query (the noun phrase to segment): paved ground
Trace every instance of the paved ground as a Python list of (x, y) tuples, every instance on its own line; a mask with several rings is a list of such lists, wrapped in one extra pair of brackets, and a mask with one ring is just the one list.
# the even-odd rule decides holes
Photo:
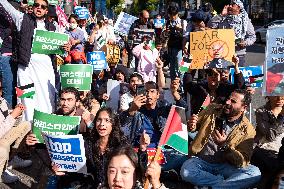
[[(35, 189), (40, 189), (45, 188), (44, 184), (46, 183), (47, 176), (45, 175), (50, 175), (51, 173), (46, 167), (43, 162), (36, 153), (32, 152), (32, 156), (33, 164), (31, 168), (20, 170), (12, 170), (12, 172), (16, 174), (20, 177), (20, 181), (14, 184), (9, 185), (1, 184), (0, 182), (0, 189), (26, 189), (30, 188)], [(262, 65), (264, 61), (264, 44), (257, 44), (248, 48), (247, 63), (250, 65)], [(261, 95), (261, 90), (257, 89), (256, 93), (253, 99), (252, 108), (254, 110), (265, 103), (264, 99)], [(181, 182), (171, 182), (167, 180), (165, 182), (169, 188), (182, 189), (187, 189), (194, 188), (189, 184)], [(252, 122), (255, 123), (254, 113), (252, 113)], [(48, 162), (45, 159), (44, 162)], [(43, 158), (44, 159), (47, 157)]]

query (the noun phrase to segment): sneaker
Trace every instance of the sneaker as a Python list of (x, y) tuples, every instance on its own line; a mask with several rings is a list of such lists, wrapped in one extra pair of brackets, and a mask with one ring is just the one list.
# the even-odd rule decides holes
[(6, 169), (2, 174), (1, 182), (6, 183), (4, 184), (9, 184), (15, 182), (19, 180), (18, 176), (15, 175)]
[(25, 160), (16, 155), (16, 157), (15, 155), (11, 161), (9, 161), (8, 165), (8, 169), (23, 168), (28, 167), (32, 165), (32, 161), (30, 160)]

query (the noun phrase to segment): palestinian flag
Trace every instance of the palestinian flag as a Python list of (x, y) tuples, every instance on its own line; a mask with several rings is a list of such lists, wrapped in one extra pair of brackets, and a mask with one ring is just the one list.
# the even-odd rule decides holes
[(35, 93), (34, 83), (30, 84), (24, 86), (16, 87), (16, 89), (17, 97), (22, 99), (25, 98), (33, 98), (33, 97)]
[(188, 58), (190, 57), (184, 56), (181, 61), (179, 67), (180, 72), (184, 73), (188, 71), (191, 63), (192, 59)]
[(169, 146), (182, 153), (187, 155), (188, 153), (188, 137), (187, 126), (186, 122), (185, 109), (180, 107), (174, 106), (172, 106), (169, 114), (167, 120), (166, 125), (163, 132), (159, 142), (159, 146), (164, 147), (165, 145)]
[(210, 95), (208, 94), (205, 99), (201, 107), (204, 109), (206, 109), (209, 104), (210, 104), (211, 100)]
[(249, 77), (249, 82), (250, 84), (255, 83), (262, 83), (263, 82), (263, 78), (264, 74), (258, 74), (260, 75), (250, 76)]
[(269, 95), (270, 94), (277, 91), (276, 90), (281, 84), (282, 79), (283, 81), (284, 76), (281, 74), (275, 73), (268, 71), (267, 70), (266, 81), (266, 91)]

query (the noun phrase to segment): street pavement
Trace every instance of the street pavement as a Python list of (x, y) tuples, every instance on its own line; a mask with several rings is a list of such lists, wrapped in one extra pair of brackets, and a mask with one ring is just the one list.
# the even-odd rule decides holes
[[(51, 173), (45, 165), (44, 162), (48, 162), (43, 158), (39, 158), (38, 153), (34, 153), (33, 150), (31, 158), (33, 161), (32, 167), (20, 170), (12, 170), (12, 172), (16, 174), (20, 177), (20, 181), (13, 184), (6, 185), (0, 182), (0, 189), (26, 189), (30, 188), (37, 189), (45, 188), (43, 183), (46, 183), (47, 175), (50, 175)], [(263, 65), (265, 57), (265, 44), (256, 44), (247, 48), (246, 62), (250, 65), (254, 66)], [(254, 110), (259, 107), (263, 105), (265, 102), (264, 96), (263, 98), (261, 94), (261, 89), (256, 89), (256, 92), (253, 98), (252, 105), (252, 123), (255, 124)], [(167, 185), (170, 188), (178, 188), (182, 189), (189, 188), (194, 188), (185, 183), (179, 182), (168, 182)]]

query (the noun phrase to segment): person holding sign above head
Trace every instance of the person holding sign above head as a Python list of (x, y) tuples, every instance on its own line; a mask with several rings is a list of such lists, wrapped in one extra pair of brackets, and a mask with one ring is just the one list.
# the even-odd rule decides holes
[(11, 4), (6, 0), (0, 0), (0, 6), (7, 14), (11, 16), (13, 21), (16, 26), (16, 35), (13, 39), (13, 43), (15, 48), (13, 48), (13, 55), (12, 59), (18, 66), (17, 78), (18, 82), (18, 86), (23, 86), (34, 83), (35, 90), (35, 94), (34, 98), (24, 98), (19, 100), (23, 105), (27, 107), (23, 114), (24, 119), (28, 121), (32, 121), (33, 117), (34, 107), (37, 106), (38, 110), (47, 113), (51, 113), (54, 111), (55, 103), (55, 79), (54, 70), (50, 56), (43, 54), (31, 53), (33, 37), (35, 30), (42, 30), (55, 31), (55, 27), (52, 23), (48, 22), (45, 18), (48, 11), (48, 0), (35, 0), (33, 6), (33, 14), (31, 15), (25, 14), (20, 12), (13, 8)]
[(253, 126), (246, 117), (244, 113), (251, 101), (251, 96), (245, 89), (236, 89), (230, 96), (224, 105), (214, 104), (209, 105), (206, 109), (197, 114), (193, 114), (188, 123), (188, 130), (191, 132), (198, 131), (197, 135), (189, 147), (190, 159), (183, 163), (180, 174), (183, 180), (198, 186), (212, 187), (212, 189), (243, 188), (253, 187), (260, 179), (261, 173), (259, 169), (249, 163), (253, 150), (253, 142), (255, 134), (255, 130)]
[(256, 40), (256, 37), (253, 25), (252, 24), (245, 9), (242, 1), (240, 0), (231, 0), (231, 1), (230, 5), (226, 5), (220, 15), (217, 15), (210, 20), (208, 24), (208, 27), (215, 29), (234, 29), (235, 35), (235, 46), (235, 50), (239, 59), (240, 59), (240, 66), (245, 66), (245, 61), (246, 47), (249, 46), (253, 45)]
[[(140, 160), (137, 154), (131, 146), (123, 145), (113, 151), (110, 156), (110, 160), (107, 166), (107, 183), (97, 188), (100, 189), (112, 189), (116, 188), (133, 189), (139, 189), (143, 188), (143, 181), (144, 175), (141, 166)], [(148, 176), (150, 179), (151, 188), (156, 189), (167, 189), (160, 181), (161, 167), (157, 162), (152, 162), (148, 167), (144, 176)]]

